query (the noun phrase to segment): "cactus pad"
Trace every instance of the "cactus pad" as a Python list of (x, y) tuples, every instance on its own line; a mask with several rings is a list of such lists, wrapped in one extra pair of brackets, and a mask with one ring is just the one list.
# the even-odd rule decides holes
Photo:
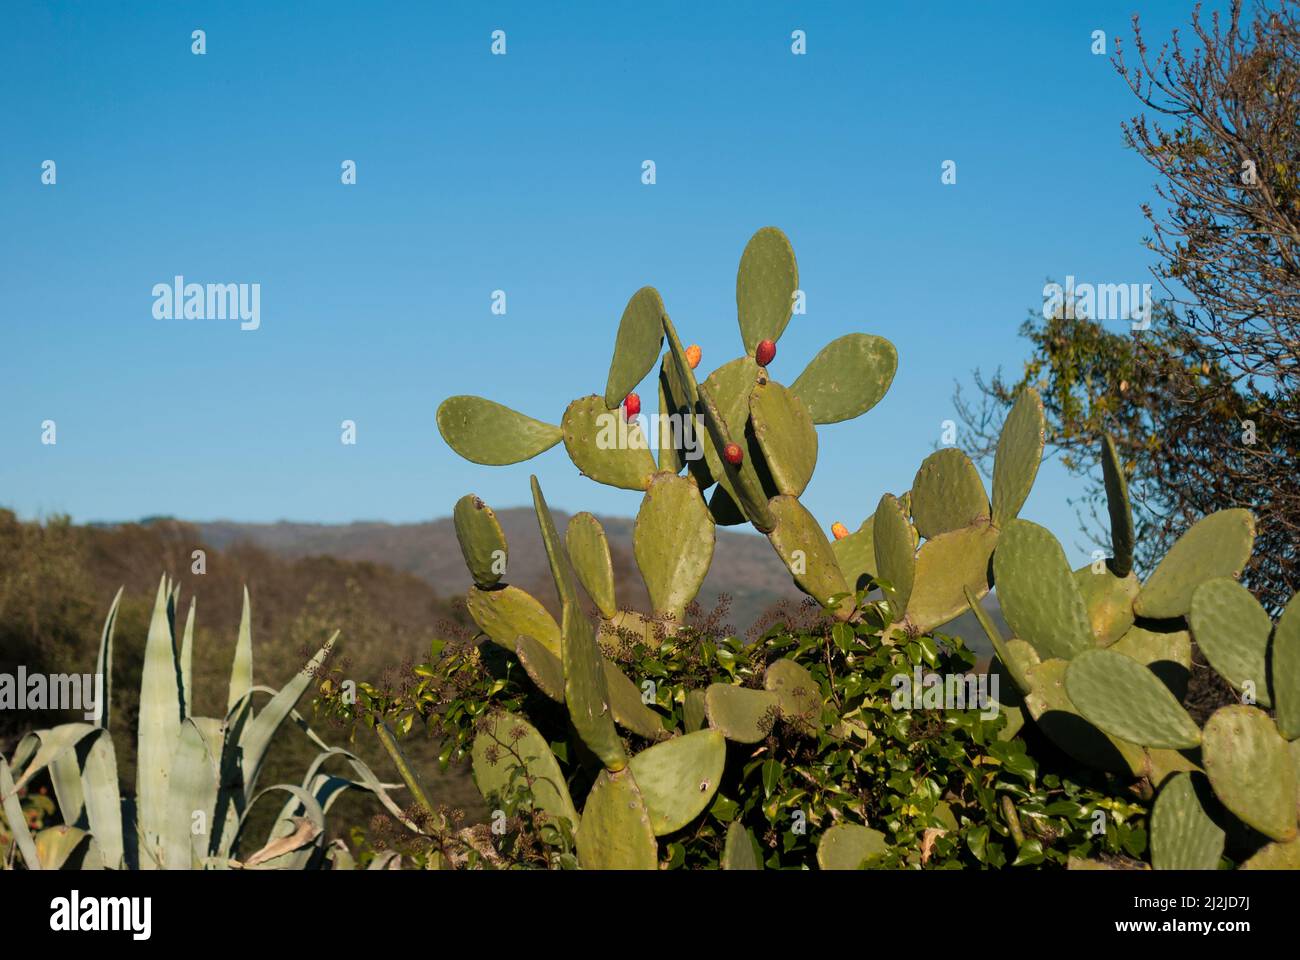
[(707, 724), (706, 704), (704, 690), (689, 690), (684, 693), (682, 709), (684, 729), (688, 734), (704, 728)]
[(841, 822), (836, 824), (825, 831), (819, 841), (817, 849), (817, 859), (820, 870), (858, 870), (888, 853), (888, 846), (885, 836), (880, 832), (861, 825)]
[(741, 743), (756, 743), (764, 739), (771, 730), (772, 723), (779, 711), (779, 700), (776, 694), (766, 690), (755, 690), (727, 684), (714, 683), (705, 690), (705, 703), (706, 713), (711, 727), (722, 732), (726, 739)]
[(922, 462), (912, 485), (912, 517), (919, 535), (927, 539), (965, 527), (990, 516), (989, 502), (977, 470), (966, 454), (958, 448), (950, 447), (935, 451)]
[(525, 786), (530, 778), (534, 803), (550, 817), (567, 819), (574, 831), (578, 830), (579, 820), (560, 768), (544, 737), (522, 717), (504, 711), (488, 719), (483, 730), (475, 738), (472, 749), (473, 775), (479, 790), (489, 805), (506, 808), (518, 788)]
[(762, 866), (756, 853), (752, 834), (738, 821), (733, 821), (728, 827), (720, 867), (725, 870), (761, 870)]
[(793, 296), (798, 287), (798, 271), (792, 247), (786, 235), (776, 227), (763, 227), (752, 236), (742, 255), (737, 275), (736, 296), (739, 325), (746, 353), (751, 355), (762, 340), (777, 341), (790, 320), (793, 308)]
[(873, 518), (868, 518), (855, 532), (842, 539), (831, 541), (831, 547), (840, 569), (849, 588), (855, 591), (865, 588), (868, 582), (877, 578), (877, 568), (875, 555)]
[(575, 604), (565, 604), (562, 627), (563, 639), (563, 661), (565, 680), (565, 699), (573, 726), (589, 749), (612, 771), (621, 770), (627, 763), (626, 754), (615, 727), (609, 704), (610, 700), (603, 659), (599, 651), (592, 626)]
[(606, 408), (602, 398), (593, 395), (573, 401), (566, 410), (561, 424), (565, 447), (571, 459), (583, 475), (604, 484), (625, 489), (644, 490), (657, 467), (639, 423), (625, 421), (618, 410)]
[(791, 386), (789, 390), (803, 402), (815, 424), (826, 424), (840, 422), (857, 417), (874, 407), (888, 391), (897, 368), (897, 353), (893, 343), (881, 337), (859, 333), (843, 336), (831, 342), (817, 354)]
[(916, 562), (913, 530), (899, 499), (887, 494), (880, 499), (873, 520), (873, 536), (877, 571), (880, 578), (889, 584), (889, 599), (896, 612), (895, 619), (901, 619), (914, 587)]
[(776, 694), (782, 718), (812, 730), (820, 730), (823, 726), (821, 714), (823, 704), (820, 687), (806, 668), (792, 660), (783, 658), (774, 661), (767, 666), (764, 681), (764, 688)]
[[(767, 498), (753, 463), (753, 457), (746, 457), (738, 467), (718, 457), (716, 464), (711, 458), (709, 465), (721, 488), (725, 489), (751, 522), (760, 532), (768, 533), (777, 522), (768, 507)], [(733, 440), (733, 434), (714, 397), (710, 384), (706, 382), (699, 390), (707, 429), (715, 451), (725, 449)], [(744, 434), (737, 434), (742, 440)]]
[(1288, 842), (1297, 835), (1297, 789), (1296, 772), (1287, 745), (1266, 713), (1254, 707), (1230, 704), (1217, 710), (1206, 723), (1203, 737), (1202, 754), (1205, 769), (1215, 794), (1223, 805), (1245, 823), (1274, 840)]
[(1108, 649), (1127, 656), (1151, 670), (1165, 685), (1177, 700), (1182, 701), (1186, 693), (1192, 665), (1191, 636), (1186, 630), (1154, 630), (1135, 625)]
[(651, 825), (656, 837), (681, 829), (693, 820), (706, 808), (716, 792), (723, 770), (726, 754), (726, 744), (722, 733), (716, 730), (702, 730), (669, 739), (635, 755), (629, 764), (650, 815)]
[(755, 439), (761, 451), (776, 492), (797, 497), (804, 492), (813, 474), (817, 457), (818, 441), (815, 426), (801, 400), (779, 383), (768, 379), (755, 384), (749, 397), (749, 408)]
[(579, 864), (585, 869), (600, 870), (658, 869), (658, 851), (647, 807), (631, 771), (625, 769), (618, 772), (601, 771), (588, 795), (576, 839)]
[(1227, 576), (1205, 581), (1193, 592), (1188, 620), (1194, 639), (1211, 666), (1238, 692), (1251, 691), (1255, 702), (1267, 707), (1272, 705), (1268, 682), (1268, 648), (1273, 625), (1267, 613), (1246, 587)]
[(1241, 865), (1240, 869), (1255, 870), (1300, 870), (1300, 838), (1286, 843), (1268, 843)]
[(604, 530), (595, 516), (588, 512), (581, 512), (571, 518), (566, 531), (566, 544), (572, 565), (579, 580), (603, 617), (607, 619), (614, 617), (617, 612), (613, 569), (611, 556)]
[(694, 479), (666, 473), (656, 473), (643, 499), (634, 527), (633, 542), (635, 560), (645, 582), (654, 614), (658, 617), (680, 620), (689, 604), (695, 599), (709, 570), (715, 546), (714, 523)]
[(1037, 391), (1027, 387), (1021, 392), (1003, 424), (996, 449), (992, 487), (992, 520), (995, 525), (1001, 526), (1016, 517), (1027, 499), (1034, 482), (1042, 458), (1045, 430), (1042, 400)]
[(1122, 578), (1115, 575), (1107, 565), (1100, 565), (1100, 572), (1090, 563), (1073, 572), (1073, 580), (1084, 603), (1094, 640), (1098, 646), (1107, 647), (1124, 635), (1134, 623), (1133, 599), (1142, 587), (1134, 573)]
[(1076, 655), (1066, 673), (1066, 688), (1070, 699), (1081, 714), (1104, 732), (1133, 744), (1155, 748), (1185, 749), (1197, 746), (1201, 741), (1200, 731), (1181, 705), (1152, 671), (1136, 661), (1112, 650), (1096, 649)]
[(534, 419), (495, 402), (476, 396), (460, 395), (448, 398), (439, 405), (436, 415), (437, 426), (445, 442), (463, 458), (483, 465), (506, 465), (527, 460), (549, 449), (562, 439), (561, 428)]
[(1109, 566), (1117, 577), (1126, 577), (1132, 572), (1134, 546), (1136, 538), (1127, 483), (1119, 456), (1111, 437), (1107, 434), (1104, 438), (1101, 458), (1104, 484), (1111, 527), (1112, 559)]
[(829, 606), (833, 597), (846, 594), (837, 604), (835, 614), (843, 620), (852, 614), (856, 602), (841, 572), (830, 544), (819, 524), (796, 497), (781, 495), (770, 500), (769, 508), (776, 522), (768, 534), (769, 540), (791, 573), (796, 585), (824, 606)]
[(1292, 741), (1300, 740), (1300, 592), (1291, 598), (1279, 619), (1275, 629), (1272, 652), (1272, 674), (1277, 725), (1283, 736)]
[(516, 640), (515, 653), (525, 671), (541, 692), (554, 701), (564, 703), (565, 687), (563, 665), (560, 657), (529, 636), (521, 635)]
[(489, 590), (472, 587), (467, 595), (466, 606), (471, 617), (481, 630), (496, 644), (511, 652), (516, 649), (516, 639), (523, 634), (529, 636), (554, 655), (559, 656), (561, 648), (559, 626), (542, 604), (524, 591), (512, 585)]
[(990, 588), (990, 559), (999, 540), (999, 531), (985, 521), (963, 528), (940, 534), (924, 543), (915, 558), (915, 579), (905, 610), (905, 622), (919, 633), (927, 633), (951, 621), (967, 609), (967, 590), (978, 598), (984, 596)]
[(664, 334), (662, 320), (665, 310), (660, 294), (652, 287), (647, 286), (640, 289), (631, 297), (620, 320), (604, 398), (606, 408), (617, 407), (655, 365)]
[(1142, 775), (1147, 759), (1140, 748), (1107, 735), (1082, 716), (1068, 696), (1064, 682), (1070, 663), (1060, 659), (1050, 659), (1028, 665), (1025, 670), (1029, 688), (1024, 697), (1025, 705), (1045, 735), (1071, 756), (1086, 765), (1105, 770)]
[(658, 740), (667, 736), (662, 717), (643, 702), (640, 688), (624, 674), (618, 665), (608, 659), (604, 659), (603, 665), (611, 715), (617, 724), (645, 739)]
[(1151, 860), (1154, 869), (1197, 870), (1215, 870), (1224, 851), (1225, 833), (1214, 821), (1206, 810), (1211, 805), (1218, 806), (1203, 774), (1183, 772), (1171, 777), (1162, 788), (1153, 807), (1151, 817)]
[(1239, 576), (1250, 557), (1255, 533), (1255, 518), (1245, 509), (1236, 508), (1213, 513), (1199, 520), (1177, 540), (1146, 582), (1134, 603), (1134, 610), (1139, 616), (1156, 619), (1185, 616), (1190, 609), (1192, 594), (1199, 585), (1210, 578)]
[(457, 538), (468, 569), (478, 587), (489, 588), (498, 583), (504, 574), (507, 557), (507, 544), (500, 525), (493, 511), (476, 496), (469, 494), (457, 501), (453, 511), (453, 522)]
[(1015, 635), (1028, 642), (1045, 658), (1067, 659), (1095, 645), (1085, 604), (1076, 586), (1061, 546), (1049, 531), (1031, 522), (1015, 519), (1004, 525), (993, 563), (998, 596), (1003, 613)]

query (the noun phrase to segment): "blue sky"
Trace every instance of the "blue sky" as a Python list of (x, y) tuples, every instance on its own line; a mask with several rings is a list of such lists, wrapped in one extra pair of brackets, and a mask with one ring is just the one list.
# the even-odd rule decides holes
[[(1149, 281), (1140, 203), (1153, 199), (1153, 172), (1122, 144), (1119, 126), (1138, 106), (1105, 57), (1090, 54), (1092, 30), (1126, 38), (1135, 8), (1154, 39), (1187, 20), (1191, 3), (988, 4), (778, 3), (135, 3), (37, 4), (11, 1), (0, 7), (0, 331), (0, 502), (31, 518), (65, 511), (81, 522), (169, 514), (195, 519), (405, 522), (445, 515), (470, 490), (499, 508), (528, 502), (528, 473), (537, 472), (553, 506), (632, 516), (639, 498), (580, 477), (560, 446), (529, 463), (490, 469), (459, 460), (438, 437), (433, 412), (446, 395), (477, 392), (554, 423), (573, 397), (603, 391), (617, 321), (629, 296), (644, 283), (658, 287), (684, 340), (701, 343), (707, 370), (741, 353), (734, 303), (735, 266), (751, 232), (772, 223), (792, 237), (809, 306), (784, 335), (772, 375), (789, 383), (824, 342), (859, 329), (891, 338), (901, 357), (892, 392), (862, 419), (821, 429), (822, 456), (805, 501), (821, 520), (857, 526), (885, 491), (903, 491), (952, 412), (952, 388), (976, 367), (1018, 370), (1026, 349), (1015, 333), (1049, 277), (1120, 283)], [(261, 283), (261, 329), (241, 332), (237, 321), (154, 319), (151, 289), (179, 274), (192, 281)], [(1068, 499), (1079, 488), (1049, 463), (1023, 514), (1055, 529), (1078, 563), (1087, 558)], [(342, 420), (357, 422), (357, 445), (339, 443)], [(807, 31), (807, 55), (791, 55), (792, 30)], [(507, 291), (507, 316), (489, 312), (494, 289)], [(490, 55), (494, 29), (506, 30), (507, 56)], [(41, 163), (56, 160), (58, 185), (41, 185)], [(357, 185), (340, 185), (342, 161), (357, 162)], [(957, 161), (957, 185), (940, 183), (942, 161)], [(192, 30), (206, 30), (206, 55), (191, 54)], [(57, 445), (40, 443), (45, 419), (57, 421)], [(640, 183), (644, 159), (656, 161), (657, 184)]]

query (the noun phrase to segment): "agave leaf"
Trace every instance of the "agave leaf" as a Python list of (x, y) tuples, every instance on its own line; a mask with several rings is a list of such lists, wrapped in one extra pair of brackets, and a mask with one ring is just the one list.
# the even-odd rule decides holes
[(3, 810), (18, 849), (29, 869), (34, 870), (42, 869), (41, 862), (26, 820), (9, 765), (0, 754), (0, 806)]
[(171, 619), (168, 615), (169, 600), (166, 577), (162, 577), (159, 585), (148, 635), (142, 672), (138, 727), (137, 770), (136, 774), (139, 823), (143, 847), (148, 853), (148, 863), (161, 859), (160, 845), (167, 829), (168, 772), (184, 713), (179, 682), (179, 667)]
[(112, 684), (113, 641), (118, 611), (124, 588), (119, 587), (108, 612), (102, 630), (96, 669), (96, 674), (102, 678), (102, 684), (100, 700), (96, 707), (96, 725), (105, 729), (109, 728)]
[(168, 775), (168, 817), (161, 845), (163, 865), (168, 869), (190, 869), (202, 854), (203, 838), (192, 833), (195, 814), (201, 814), (210, 830), (216, 804), (217, 786), (214, 775), (214, 762), (208, 753), (204, 736), (196, 724), (188, 718), (181, 725)]

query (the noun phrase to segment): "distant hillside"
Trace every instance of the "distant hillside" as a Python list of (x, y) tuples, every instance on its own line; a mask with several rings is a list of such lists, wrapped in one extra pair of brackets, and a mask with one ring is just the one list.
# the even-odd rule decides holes
[[(323, 554), (347, 561), (383, 564), (423, 579), (441, 596), (462, 595), (471, 582), (461, 556), (450, 517), (425, 523), (398, 525), (370, 522), (335, 525), (293, 523), (249, 524), (224, 521), (195, 523), (204, 541), (221, 550), (243, 542), (291, 559)], [(794, 587), (790, 575), (765, 538), (753, 533), (719, 528), (714, 560), (698, 601), (707, 613), (724, 594), (732, 601), (726, 621), (742, 633), (780, 600), (800, 601), (803, 595)], [(555, 608), (555, 596), (535, 515), (528, 507), (497, 511), (509, 545), (508, 581), (532, 592), (549, 607)], [(620, 604), (645, 609), (647, 600), (632, 557), (632, 519), (601, 516), (613, 557)], [(990, 645), (971, 614), (966, 614), (945, 629), (985, 655)], [(986, 602), (1001, 626), (1001, 616), (994, 598)], [(556, 511), (557, 526), (563, 531), (569, 515)]]

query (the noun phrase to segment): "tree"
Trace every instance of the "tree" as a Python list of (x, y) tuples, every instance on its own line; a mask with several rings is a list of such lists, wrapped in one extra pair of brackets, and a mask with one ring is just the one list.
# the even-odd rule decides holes
[(1300, 77), (1300, 1), (1283, 0), (1275, 6), (1260, 6), (1244, 25), (1241, 2), (1234, 2), (1224, 23), (1216, 13), (1205, 27), (1198, 6), (1191, 17), (1197, 48), (1187, 52), (1178, 33), (1153, 56), (1134, 17), (1135, 63), (1128, 63), (1118, 43), (1114, 66), (1146, 110), (1122, 125), (1126, 143), (1157, 171), (1159, 204), (1142, 206), (1154, 232), (1145, 242), (1158, 259), (1152, 273), (1164, 294), (1148, 329), (1116, 332), (1064, 305), (1062, 310), (1033, 314), (1022, 328), (1033, 349), (1017, 381), (974, 375), (982, 402), (970, 405), (957, 390), (957, 409), (967, 428), (968, 452), (987, 463), (1002, 415), (1022, 384), (1040, 384), (1049, 420), (1048, 444), (1072, 473), (1089, 478), (1080, 513), (1086, 529), (1097, 539), (1102, 488), (1096, 474), (1101, 431), (1112, 432), (1131, 476), (1139, 527), (1139, 565), (1148, 569), (1191, 522), (1216, 509), (1241, 506), (1253, 510), (1259, 523), (1256, 551), (1245, 580), (1275, 614), (1300, 584), (1300, 459)]

